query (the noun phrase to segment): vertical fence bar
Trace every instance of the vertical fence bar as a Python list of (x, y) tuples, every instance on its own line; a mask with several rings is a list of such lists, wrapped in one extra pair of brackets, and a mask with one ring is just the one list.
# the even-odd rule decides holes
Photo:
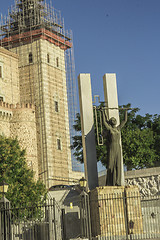
[(127, 209), (127, 203), (126, 194), (124, 191), (122, 194), (123, 199), (124, 213), (125, 226), (126, 232), (126, 240), (128, 240), (128, 230), (129, 232), (128, 228), (128, 224)]
[(56, 221), (56, 209), (55, 202), (55, 198), (53, 198), (53, 209), (54, 223), (54, 230), (55, 236), (55, 240), (57, 240), (57, 234)]
[[(141, 199), (137, 192), (131, 192), (120, 194), (106, 194), (100, 199), (94, 199), (90, 202), (88, 194), (84, 192), (78, 201), (77, 206), (80, 207), (81, 235), (82, 238), (92, 239), (98, 235), (97, 239), (110, 240), (124, 240), (156, 239), (160, 239), (160, 197), (151, 196), (146, 198), (147, 197)], [(11, 207), (7, 204), (1, 205), (0, 212), (0, 240), (44, 240), (59, 240), (61, 239), (66, 240), (66, 236), (65, 213), (64, 209), (60, 208), (56, 205), (55, 198), (51, 201), (48, 201), (45, 205), (33, 206), (19, 206), (19, 208)], [(92, 220), (93, 234), (93, 238), (91, 232), (90, 205), (97, 206), (99, 211), (94, 215)], [(123, 221), (126, 228), (126, 236), (125, 234), (123, 226)], [(62, 226), (63, 234), (59, 234)], [(138, 213), (142, 210), (142, 216)], [(139, 221), (139, 217), (143, 217), (143, 219)], [(143, 228), (139, 225), (143, 222)], [(49, 223), (52, 222), (50, 227), (49, 231)], [(99, 225), (103, 223), (103, 227)], [(3, 229), (5, 225), (7, 229)], [(59, 221), (60, 217), (62, 222)], [(124, 212), (122, 215), (122, 209)], [(125, 218), (125, 220), (120, 219)], [(51, 231), (51, 234), (48, 232)]]
[(89, 197), (87, 193), (83, 191), (80, 196), (80, 213), (81, 229), (81, 237), (83, 237), (91, 239), (91, 229), (90, 214)]
[(88, 224), (89, 231), (88, 236), (89, 240), (93, 239), (92, 238), (91, 229), (91, 221), (90, 217), (91, 219), (90, 210), (90, 206), (89, 199), (89, 195), (87, 195), (87, 210)]
[(86, 197), (87, 197), (85, 193), (84, 194), (84, 201), (83, 205), (84, 213), (84, 219), (83, 217), (84, 221), (84, 231), (85, 229), (84, 237), (88, 237), (89, 233), (88, 225), (87, 216), (88, 212), (87, 211), (87, 201)]
[(65, 215), (65, 209), (64, 208), (60, 211), (62, 211), (62, 240), (66, 240), (66, 228)]
[(83, 222), (84, 236), (85, 238), (87, 236), (88, 228), (86, 220), (86, 210), (87, 212), (86, 207), (86, 196), (87, 195), (83, 194)]
[(82, 218), (83, 214), (83, 207), (82, 202), (82, 198), (80, 195), (80, 216), (81, 230), (81, 236), (82, 238), (84, 234), (83, 225), (83, 216)]

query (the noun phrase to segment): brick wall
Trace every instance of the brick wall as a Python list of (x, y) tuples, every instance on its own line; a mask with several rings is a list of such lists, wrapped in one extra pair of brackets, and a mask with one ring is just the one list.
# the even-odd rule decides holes
[(29, 167), (34, 170), (35, 174), (35, 179), (38, 179), (38, 173), (37, 150), (36, 126), (35, 115), (35, 106), (27, 104), (19, 105), (20, 101), (20, 97), (19, 78), (18, 59), (19, 61), (18, 55), (3, 48), (0, 48), (0, 96), (2, 101), (0, 101), (0, 133), (8, 137), (18, 138), (20, 145), (22, 149), (26, 149), (26, 160)]
[[(64, 52), (65, 51), (43, 39), (37, 40), (30, 44), (28, 44), (11, 49), (19, 55), (20, 92), (20, 103), (35, 103), (37, 135), (38, 151), (38, 165), (40, 177), (42, 178), (47, 187), (58, 184), (68, 184), (69, 180), (72, 176), (71, 154), (70, 147), (69, 121), (68, 116), (68, 110), (67, 95), (66, 82), (65, 61)], [(29, 53), (32, 53), (33, 62), (29, 64)], [(58, 111), (55, 110), (55, 101), (58, 105)], [(58, 149), (58, 141), (60, 141), (60, 149)], [(47, 60), (49, 55), (49, 61)]]
[(12, 110), (13, 112), (13, 116), (10, 121), (10, 136), (13, 137), (17, 137), (19, 141), (21, 147), (26, 150), (26, 160), (28, 165), (35, 173), (35, 178), (37, 181), (38, 177), (38, 170), (37, 151), (37, 139), (36, 128), (35, 111), (35, 107), (32, 105), (28, 104), (26, 105), (17, 105), (15, 109), (14, 107)]
[(10, 137), (14, 138), (17, 137), (19, 141), (19, 143), (22, 149), (26, 149), (26, 160), (28, 165), (35, 173), (35, 178), (37, 181), (38, 177), (38, 172), (37, 151), (37, 147), (36, 130), (35, 111), (35, 107), (32, 105), (26, 104), (28, 105), (19, 105), (7, 104), (3, 102), (0, 102), (0, 134), (2, 134), (6, 136), (6, 137)]
[(18, 60), (18, 56), (15, 54), (1, 47), (0, 48), (0, 64), (1, 68), (0, 87), (0, 97), (3, 97), (3, 101), (6, 102), (14, 104), (18, 103), (20, 101), (19, 86), (19, 79)]

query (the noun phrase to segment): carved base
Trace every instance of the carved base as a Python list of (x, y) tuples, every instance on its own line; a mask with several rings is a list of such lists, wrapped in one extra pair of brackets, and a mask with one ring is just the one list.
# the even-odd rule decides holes
[(141, 205), (140, 196), (138, 188), (134, 186), (132, 187), (126, 187), (112, 186), (114, 187), (107, 186), (99, 187), (95, 189), (90, 192), (90, 196), (91, 218), (92, 232), (93, 236), (121, 236), (129, 234), (139, 234), (143, 232), (142, 220)]

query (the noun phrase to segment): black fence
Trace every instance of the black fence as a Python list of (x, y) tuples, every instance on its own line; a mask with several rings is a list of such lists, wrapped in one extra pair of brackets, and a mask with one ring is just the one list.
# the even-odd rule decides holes
[(128, 240), (138, 239), (160, 239), (160, 196), (151, 196), (146, 198), (142, 198), (139, 194), (128, 194), (127, 197), (125, 193), (119, 193), (117, 194), (111, 194), (95, 199), (90, 200), (91, 216), (92, 239)]
[(24, 206), (19, 207), (21, 208), (12, 207), (6, 198), (2, 198), (0, 205), (1, 205), (0, 212), (0, 240), (21, 240), (19, 239), (27, 240), (49, 240), (53, 239), (57, 240), (62, 239), (62, 235), (63, 233), (61, 227), (62, 227), (61, 216), (61, 209), (54, 199), (48, 200), (44, 205)]
[(101, 196), (102, 197), (91, 198), (87, 193), (83, 192), (80, 195), (65, 199), (61, 204), (56, 202), (55, 199), (48, 200), (46, 203), (41, 206), (36, 205), (32, 206), (23, 206), (19, 208), (11, 207), (9, 202), (4, 197), (0, 203), (0, 240), (63, 240), (76, 239), (80, 238), (94, 240), (98, 239), (103, 240), (108, 239), (112, 240), (155, 239), (160, 239), (160, 196), (143, 198), (138, 195), (112, 194)]

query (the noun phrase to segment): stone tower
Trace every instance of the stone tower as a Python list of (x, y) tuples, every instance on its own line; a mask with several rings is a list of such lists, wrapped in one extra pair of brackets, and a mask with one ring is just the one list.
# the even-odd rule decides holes
[(68, 184), (73, 175), (72, 174), (70, 143), (69, 122), (67, 96), (66, 77), (66, 56), (65, 52), (69, 50), (72, 46), (71, 38), (68, 33), (65, 32), (59, 13), (54, 10), (41, 0), (16, 0), (15, 5), (12, 9), (9, 15), (9, 20), (6, 25), (2, 25), (3, 36), (1, 40), (1, 46), (17, 54), (19, 58), (19, 82), (20, 104), (26, 105), (29, 104), (35, 105), (36, 129), (38, 164), (38, 174), (49, 189), (52, 185), (63, 184)]

